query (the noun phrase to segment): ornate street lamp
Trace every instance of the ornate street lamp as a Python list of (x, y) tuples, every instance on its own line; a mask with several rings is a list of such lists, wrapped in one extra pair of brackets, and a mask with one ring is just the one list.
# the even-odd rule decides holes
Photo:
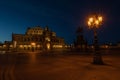
[(103, 64), (103, 62), (101, 54), (99, 52), (99, 48), (97, 34), (97, 30), (100, 26), (101, 25), (103, 20), (102, 16), (95, 16), (97, 15), (94, 16), (89, 18), (88, 20), (88, 24), (89, 28), (93, 30), (94, 34), (94, 51), (93, 64)]

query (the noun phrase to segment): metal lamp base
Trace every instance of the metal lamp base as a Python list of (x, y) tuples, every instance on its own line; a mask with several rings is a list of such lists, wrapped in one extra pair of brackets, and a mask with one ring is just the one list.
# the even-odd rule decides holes
[(103, 65), (104, 64), (102, 59), (101, 55), (95, 55), (93, 59), (92, 65), (93, 64), (100, 65)]

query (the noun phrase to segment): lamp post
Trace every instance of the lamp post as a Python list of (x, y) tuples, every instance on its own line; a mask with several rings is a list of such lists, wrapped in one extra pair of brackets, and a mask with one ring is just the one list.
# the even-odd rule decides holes
[(98, 41), (97, 30), (100, 26), (101, 25), (103, 20), (102, 16), (98, 16), (96, 15), (94, 16), (89, 18), (88, 20), (88, 24), (89, 28), (93, 30), (94, 34), (94, 49), (93, 60), (93, 64), (103, 64), (102, 56), (100, 52), (99, 54), (99, 48)]

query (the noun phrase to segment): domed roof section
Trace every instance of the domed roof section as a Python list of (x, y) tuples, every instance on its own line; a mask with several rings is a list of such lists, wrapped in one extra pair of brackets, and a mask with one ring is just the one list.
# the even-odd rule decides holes
[(33, 27), (28, 27), (27, 30), (44, 30), (39, 26), (35, 26)]
[(42, 35), (43, 34), (43, 30), (40, 26), (36, 26), (34, 27), (28, 27), (27, 32), (26, 30), (26, 34), (31, 35), (35, 35), (33, 34), (38, 35)]
[(37, 29), (41, 30), (42, 28), (40, 26), (36, 26), (31, 29)]

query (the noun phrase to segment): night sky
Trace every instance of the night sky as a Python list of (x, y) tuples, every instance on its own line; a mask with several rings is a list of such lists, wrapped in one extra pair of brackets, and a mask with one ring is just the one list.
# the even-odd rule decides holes
[(102, 15), (103, 15), (104, 18), (103, 25), (98, 29), (99, 43), (106, 43), (110, 42), (115, 43), (120, 41), (120, 1), (118, 0), (0, 0), (0, 41), (4, 42), (6, 40), (11, 40), (11, 35), (13, 31), (13, 33), (24, 34), (27, 28), (27, 27), (42, 26), (43, 29), (47, 24), (51, 30), (55, 32), (56, 32), (57, 36), (62, 37), (65, 39), (66, 43), (72, 43), (75, 38), (76, 33), (75, 33), (77, 28), (80, 26), (84, 28), (84, 33), (85, 39), (87, 39), (89, 43), (92, 43), (93, 39), (93, 34), (92, 30), (89, 30), (86, 24), (87, 24), (87, 18), (94, 13), (96, 13), (96, 12)]

